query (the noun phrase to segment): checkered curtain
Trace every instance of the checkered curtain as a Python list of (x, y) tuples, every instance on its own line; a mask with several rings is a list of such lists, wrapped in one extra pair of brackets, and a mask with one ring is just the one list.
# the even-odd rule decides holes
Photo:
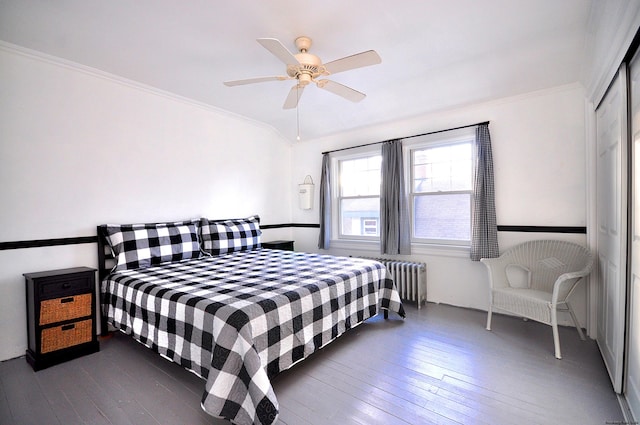
[(382, 143), (380, 211), (380, 242), (381, 254), (411, 254), (410, 239), (409, 213), (404, 181), (404, 170), (402, 148), (402, 142), (399, 140)]
[(323, 154), (321, 175), (319, 199), (319, 215), (320, 228), (318, 244), (318, 249), (328, 249), (330, 244), (331, 232), (331, 188), (330, 165), (330, 157), (329, 153)]
[(499, 250), (497, 236), (495, 201), (495, 195), (491, 141), (488, 124), (480, 124), (476, 129), (476, 171), (474, 176), (472, 222), (471, 260), (478, 261), (482, 258), (495, 258), (499, 256)]

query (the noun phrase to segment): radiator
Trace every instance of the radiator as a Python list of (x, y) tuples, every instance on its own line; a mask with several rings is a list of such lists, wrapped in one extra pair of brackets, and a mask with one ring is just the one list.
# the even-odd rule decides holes
[(419, 310), (423, 302), (426, 302), (426, 294), (427, 290), (426, 279), (426, 264), (421, 262), (415, 262), (387, 259), (383, 258), (361, 257), (368, 259), (378, 261), (385, 265), (395, 283), (400, 296), (404, 300), (415, 301)]

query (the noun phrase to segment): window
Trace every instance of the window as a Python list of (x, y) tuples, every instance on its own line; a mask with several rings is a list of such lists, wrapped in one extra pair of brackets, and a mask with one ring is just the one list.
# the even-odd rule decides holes
[(471, 207), (473, 156), (473, 140), (415, 147), (410, 150), (411, 191), (410, 196), (412, 227), (412, 240), (416, 242), (448, 244), (469, 244), (471, 236)]
[[(404, 143), (404, 153), (405, 177), (411, 221), (411, 240), (413, 244), (424, 244), (466, 246), (470, 245), (473, 170), (475, 161), (475, 128), (467, 128), (408, 139)], [(334, 238), (346, 240), (380, 241), (380, 208), (381, 160), (380, 148), (376, 146), (355, 153), (333, 157), (333, 174), (338, 185), (334, 186), (333, 219)]]
[(339, 236), (349, 238), (379, 239), (380, 201), (380, 182), (381, 156), (377, 151), (374, 155), (370, 153), (363, 156), (338, 160), (338, 172), (339, 178), (338, 197)]

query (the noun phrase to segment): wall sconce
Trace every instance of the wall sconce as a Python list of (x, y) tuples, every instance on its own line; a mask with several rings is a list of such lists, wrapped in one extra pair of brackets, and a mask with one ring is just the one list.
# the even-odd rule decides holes
[(312, 179), (310, 175), (307, 175), (304, 180), (302, 184), (299, 184), (299, 193), (298, 191), (299, 199), (299, 204), (300, 208), (304, 210), (308, 210), (313, 208), (314, 184)]

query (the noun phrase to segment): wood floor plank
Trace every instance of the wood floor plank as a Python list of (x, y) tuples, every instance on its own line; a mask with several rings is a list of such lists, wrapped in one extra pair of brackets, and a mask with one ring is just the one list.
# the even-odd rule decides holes
[[(136, 400), (148, 411), (152, 413), (159, 410), (164, 412), (162, 416), (154, 415), (155, 420), (164, 425), (201, 424), (210, 425), (212, 418), (203, 411), (200, 406), (200, 395), (193, 394), (168, 374), (162, 367), (167, 366), (172, 369), (170, 363), (140, 344), (123, 335), (118, 334), (111, 339), (119, 343), (120, 352), (110, 351), (106, 352), (105, 356), (116, 370), (126, 378), (123, 382), (129, 392), (137, 395)], [(177, 376), (183, 377), (188, 372), (180, 368), (172, 370), (179, 372)], [(127, 361), (122, 361), (123, 356)], [(202, 386), (204, 391), (204, 380)]]
[[(317, 374), (313, 373), (309, 374), (316, 379), (330, 382), (331, 392), (340, 394), (340, 397), (348, 398), (354, 401), (348, 403), (347, 408), (351, 409), (352, 404), (358, 404), (364, 415), (372, 415), (371, 410), (368, 406), (375, 406), (376, 411), (374, 415), (386, 421), (386, 423), (412, 423), (412, 421), (408, 421), (406, 417), (410, 417), (416, 421), (419, 415), (410, 415), (409, 404), (405, 405), (404, 414), (399, 414), (398, 404), (394, 404), (381, 398), (375, 397), (373, 391), (376, 387), (364, 385), (361, 381), (352, 379), (346, 375), (335, 373), (326, 367), (317, 370)], [(384, 411), (387, 415), (379, 413)]]
[(106, 371), (102, 362), (95, 362), (88, 357), (84, 357), (77, 362), (83, 373), (85, 382), (83, 387), (90, 396), (94, 404), (113, 424), (132, 425), (156, 425), (157, 423), (150, 414), (148, 410), (143, 408), (137, 401), (134, 394), (127, 394), (127, 397), (122, 397), (124, 391), (122, 387), (119, 383), (121, 377), (113, 375), (113, 370)]
[[(336, 411), (345, 406), (346, 401), (343, 399), (334, 401), (329, 397), (329, 393), (323, 390), (315, 380), (304, 377), (296, 386), (304, 388), (304, 392), (300, 391), (286, 396), (283, 394), (289, 400), (293, 400), (293, 403), (286, 403), (287, 407), (293, 405), (298, 415), (304, 418), (314, 425), (328, 423), (332, 423), (332, 418)], [(282, 399), (278, 400), (282, 405)]]
[(70, 399), (61, 387), (66, 382), (75, 387), (76, 381), (63, 372), (65, 366), (59, 366), (61, 367), (45, 369), (38, 372), (35, 375), (39, 388), (47, 399), (55, 416), (61, 424), (80, 425), (86, 423), (75, 409), (74, 404), (79, 400)]
[[(417, 387), (401, 387), (393, 385), (381, 378), (387, 376), (391, 377), (400, 374), (404, 374), (408, 372), (394, 369), (386, 373), (375, 373), (378, 369), (378, 363), (367, 363), (367, 368), (375, 374), (373, 386), (370, 379), (362, 380), (363, 376), (371, 376), (361, 369), (356, 369), (356, 365), (351, 364), (347, 365), (347, 369), (337, 368), (331, 371), (331, 363), (323, 362), (319, 369), (320, 376), (330, 379), (335, 385), (341, 384), (345, 389), (351, 387), (369, 403), (375, 405), (388, 412), (394, 412), (411, 423), (418, 421), (436, 421), (442, 423), (468, 423), (470, 418), (474, 416), (464, 405), (452, 403), (447, 399), (443, 398), (434, 392)], [(420, 381), (422, 376), (415, 378)], [(476, 423), (482, 424), (484, 422), (480, 421)]]
[(47, 424), (56, 425), (61, 424), (58, 420), (50, 406), (44, 394), (40, 391), (34, 391), (38, 386), (34, 371), (31, 368), (24, 360), (3, 368), (0, 371), (2, 384), (5, 388), (5, 392), (11, 411), (13, 421), (17, 424), (30, 425), (38, 425)]
[[(563, 360), (554, 359), (550, 326), (495, 314), (492, 332), (483, 329), (487, 313), (441, 305), (429, 304), (420, 310), (408, 304), (406, 321), (392, 316), (389, 321), (377, 316), (347, 333), (303, 362), (274, 378), (272, 384), (280, 405), (280, 415), (276, 425), (340, 425), (473, 424), (510, 425), (600, 424), (620, 422), (624, 420), (595, 342), (579, 340), (574, 328), (560, 328)], [(22, 358), (0, 363), (0, 424), (8, 416), (14, 424), (65, 425), (105, 424), (110, 425), (223, 425), (229, 422), (210, 417), (199, 407), (205, 381), (168, 361), (125, 335), (116, 334), (100, 342), (102, 351), (35, 373)]]
[(291, 409), (287, 407), (281, 407), (278, 419), (278, 423), (281, 425), (312, 425), (312, 423), (304, 418), (304, 416), (300, 416)]
[(122, 374), (117, 372), (118, 368), (111, 363), (103, 359), (100, 361), (87, 361), (84, 367), (84, 371), (88, 379), (92, 380), (94, 385), (102, 388), (104, 392), (104, 397), (113, 400), (115, 404), (114, 408), (121, 410), (129, 419), (134, 425), (159, 425), (160, 423), (155, 420), (151, 412), (144, 408), (137, 399), (137, 392), (128, 391), (125, 384), (127, 378)]
[(557, 414), (552, 418), (546, 416), (545, 410), (536, 405), (530, 405), (507, 394), (490, 392), (482, 388), (477, 388), (469, 389), (470, 384), (453, 379), (449, 377), (445, 377), (441, 386), (438, 390), (438, 394), (449, 399), (453, 402), (467, 406), (470, 410), (475, 412), (477, 417), (505, 424), (519, 424), (523, 423), (532, 424), (536, 424), (553, 423), (552, 419), (558, 420)]
[[(72, 367), (64, 367), (72, 365), (69, 363), (63, 364), (55, 368), (50, 368), (47, 372), (51, 373), (51, 378), (58, 382), (58, 390), (65, 396), (72, 406), (73, 409), (81, 419), (83, 423), (89, 423), (99, 425), (114, 425), (118, 424), (118, 420), (124, 420), (123, 425), (131, 425), (131, 422), (125, 417), (114, 410), (112, 400), (103, 398), (103, 393), (93, 394), (94, 389), (92, 385), (87, 381), (87, 377), (81, 368), (77, 367), (78, 362), (74, 362)], [(117, 421), (112, 422), (109, 416)]]
[[(0, 372), (0, 418), (4, 418), (9, 423), (13, 422), (12, 415), (9, 403), (7, 396), (4, 389), (9, 387), (1, 381), (2, 372)], [(0, 368), (1, 370), (4, 364), (0, 363)]]

